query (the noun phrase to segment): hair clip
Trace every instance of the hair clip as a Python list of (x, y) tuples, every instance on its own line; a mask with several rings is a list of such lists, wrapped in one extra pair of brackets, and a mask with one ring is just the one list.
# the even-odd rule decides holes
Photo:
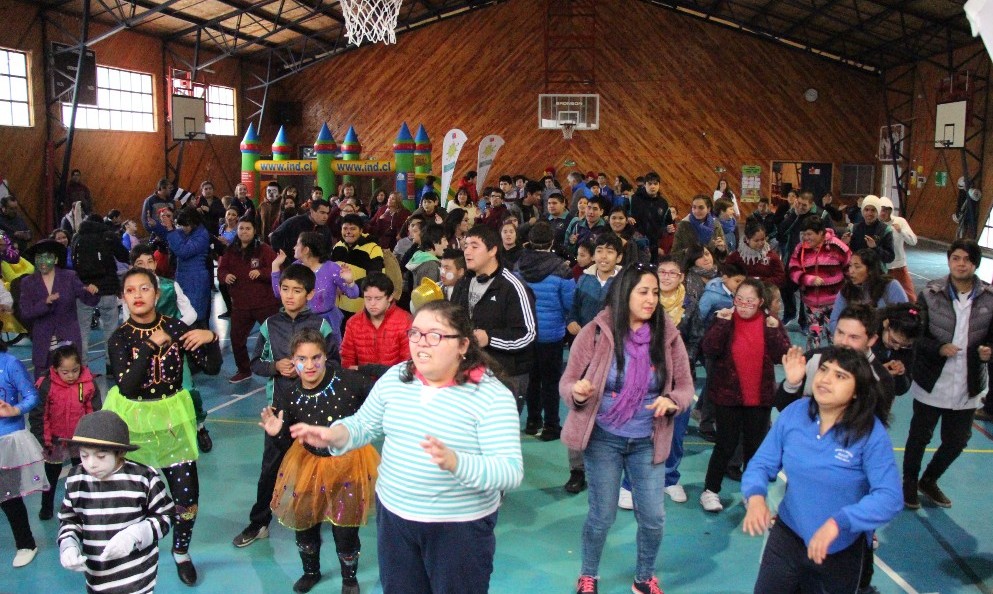
[(918, 311), (916, 309), (910, 308), (912, 309), (908, 309), (908, 313), (913, 316), (914, 316), (918, 315)]

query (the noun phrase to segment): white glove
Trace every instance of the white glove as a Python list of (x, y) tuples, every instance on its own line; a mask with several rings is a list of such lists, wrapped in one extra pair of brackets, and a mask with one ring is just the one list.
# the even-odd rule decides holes
[(136, 549), (144, 549), (152, 543), (152, 529), (148, 522), (143, 521), (124, 528), (110, 539), (98, 559), (100, 561), (106, 561), (118, 559), (126, 556)]
[(86, 570), (85, 561), (87, 560), (81, 554), (79, 548), (73, 545), (64, 547), (60, 554), (60, 562), (63, 567), (72, 571), (82, 572)]

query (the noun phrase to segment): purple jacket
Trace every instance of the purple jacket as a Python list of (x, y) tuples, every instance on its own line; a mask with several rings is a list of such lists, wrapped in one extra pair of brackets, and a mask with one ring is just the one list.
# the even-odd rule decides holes
[(55, 336), (58, 341), (68, 341), (78, 346), (81, 342), (81, 334), (76, 311), (78, 299), (88, 306), (97, 306), (101, 296), (90, 294), (75, 272), (56, 267), (52, 293), (58, 293), (60, 297), (50, 305), (46, 303), (49, 293), (39, 272), (23, 277), (20, 285), (19, 318), (32, 324), (31, 336), (34, 373), (36, 378), (45, 376), (48, 372), (49, 365), (48, 361), (51, 336)]
[[(588, 444), (610, 369), (615, 358), (609, 307), (597, 315), (592, 322), (584, 326), (573, 342), (567, 366), (560, 381), (559, 391), (569, 410), (561, 435), (562, 441), (571, 449), (584, 450)], [(666, 339), (666, 382), (669, 388), (661, 394), (667, 396), (675, 402), (681, 413), (693, 404), (694, 386), (687, 353), (680, 334), (668, 317), (664, 315)], [(674, 416), (655, 417), (652, 436), (654, 447), (653, 464), (663, 464), (668, 457), (672, 440)], [(593, 396), (578, 407), (572, 397), (573, 385), (581, 379), (586, 379), (592, 383), (594, 390)]]

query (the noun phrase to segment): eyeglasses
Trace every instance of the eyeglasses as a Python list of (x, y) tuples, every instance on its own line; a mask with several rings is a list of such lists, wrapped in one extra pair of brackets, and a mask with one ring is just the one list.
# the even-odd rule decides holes
[(670, 270), (658, 270), (657, 272), (660, 277), (679, 277), (682, 273), (678, 271)]
[(410, 343), (419, 343), (422, 336), (425, 338), (428, 346), (435, 346), (439, 345), (442, 339), (458, 339), (463, 337), (457, 334), (444, 334), (437, 332), (422, 332), (416, 329), (411, 329), (406, 332)]
[(913, 342), (902, 342), (894, 339), (897, 334), (888, 328), (885, 329), (887, 346), (891, 346), (892, 350), (908, 350), (913, 348)]
[(750, 306), (758, 304), (760, 300), (757, 298), (744, 298), (736, 296), (734, 299), (735, 303), (742, 305), (746, 305)]

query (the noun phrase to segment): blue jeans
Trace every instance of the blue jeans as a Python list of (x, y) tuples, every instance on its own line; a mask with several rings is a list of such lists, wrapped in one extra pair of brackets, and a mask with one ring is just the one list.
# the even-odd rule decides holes
[(679, 471), (679, 466), (684, 455), (684, 440), (691, 417), (692, 409), (688, 409), (674, 418), (674, 422), (673, 435), (670, 453), (665, 463), (665, 486), (668, 487), (678, 484), (681, 475)]
[(584, 461), (588, 486), (589, 511), (583, 530), (581, 575), (596, 576), (608, 532), (615, 519), (622, 472), (626, 473), (631, 482), (635, 516), (637, 523), (637, 561), (635, 579), (643, 582), (655, 575), (655, 566), (662, 539), (665, 520), (664, 498), (665, 464), (653, 464), (654, 446), (651, 437), (633, 439), (616, 436), (595, 425), (584, 453)]

